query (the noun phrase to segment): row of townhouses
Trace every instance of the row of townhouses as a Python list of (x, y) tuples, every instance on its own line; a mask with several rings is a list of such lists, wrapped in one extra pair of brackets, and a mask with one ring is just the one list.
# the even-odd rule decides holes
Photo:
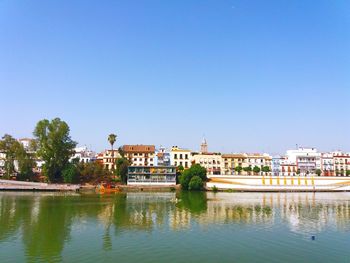
[[(177, 167), (181, 166), (185, 169), (189, 168), (192, 164), (199, 164), (207, 169), (208, 175), (242, 175), (265, 174), (280, 176), (314, 175), (317, 174), (325, 176), (350, 176), (350, 154), (339, 151), (324, 153), (320, 153), (314, 148), (310, 148), (298, 147), (297, 149), (289, 150), (282, 156), (272, 156), (266, 153), (233, 153), (225, 154), (208, 151), (208, 144), (204, 138), (200, 147), (200, 151), (194, 151), (176, 146), (173, 146), (168, 150), (161, 146), (158, 151), (154, 145), (124, 145), (122, 148), (125, 157), (129, 160), (130, 166), (173, 166)], [(118, 151), (105, 150), (105, 151), (97, 155), (97, 160), (108, 169), (112, 169), (114, 162), (114, 158), (120, 157)], [(253, 171), (253, 167), (258, 167), (258, 172)]]
[[(208, 175), (242, 175), (267, 174), (277, 176), (317, 175), (330, 176), (350, 176), (350, 153), (346, 153), (339, 151), (324, 153), (320, 153), (314, 148), (308, 148), (298, 147), (297, 149), (289, 150), (282, 156), (274, 156), (264, 153), (225, 153), (209, 152), (207, 142), (204, 138), (198, 151), (194, 151), (176, 146), (172, 146), (169, 150), (160, 146), (158, 150), (154, 145), (123, 145), (121, 148), (125, 158), (127, 158), (131, 167), (164, 167), (173, 166), (177, 167), (181, 166), (185, 169), (189, 168), (192, 164), (199, 164), (207, 169)], [(71, 160), (77, 160), (85, 163), (97, 161), (107, 169), (111, 170), (116, 168), (115, 160), (121, 157), (119, 150), (106, 150), (97, 154), (85, 146), (76, 148)], [(30, 139), (27, 138), (19, 140), (29, 152)], [(5, 155), (0, 153), (0, 171), (4, 164)], [(39, 171), (43, 163), (37, 159), (37, 168)]]

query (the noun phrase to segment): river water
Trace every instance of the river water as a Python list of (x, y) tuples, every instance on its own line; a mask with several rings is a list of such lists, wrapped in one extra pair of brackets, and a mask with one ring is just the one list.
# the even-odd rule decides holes
[(350, 262), (350, 193), (217, 193), (195, 192), (161, 193), (87, 194), (0, 192), (0, 262), (174, 262), (346, 262)]

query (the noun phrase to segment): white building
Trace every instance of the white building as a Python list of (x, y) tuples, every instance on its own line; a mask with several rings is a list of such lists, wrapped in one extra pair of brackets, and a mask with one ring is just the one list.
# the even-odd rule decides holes
[(75, 160), (73, 159), (79, 160), (79, 162), (87, 163), (92, 162), (96, 160), (96, 153), (91, 150), (88, 149), (87, 146), (84, 146), (80, 147), (76, 147), (74, 150), (75, 153), (74, 154), (70, 159), (70, 161)]
[(314, 148), (309, 148), (299, 147), (298, 149), (294, 150), (288, 150), (286, 155), (288, 162), (292, 164), (296, 164), (297, 167), (297, 171), (302, 175), (315, 174), (315, 173), (317, 169), (321, 169), (321, 153), (318, 153), (316, 149)]
[(155, 146), (153, 145), (125, 145), (122, 147), (125, 157), (129, 160), (130, 166), (155, 166)]
[(350, 153), (346, 153), (339, 151), (335, 152), (333, 152), (334, 163), (334, 167), (335, 175), (338, 176), (344, 176), (349, 175), (350, 171)]
[(333, 153), (322, 153), (321, 156), (321, 165), (322, 175), (327, 176), (333, 176), (335, 175), (334, 170), (334, 160)]

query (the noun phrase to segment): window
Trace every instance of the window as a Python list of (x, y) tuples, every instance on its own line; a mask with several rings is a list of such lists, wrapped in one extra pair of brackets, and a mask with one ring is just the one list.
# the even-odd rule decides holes
[(180, 155), (180, 159), (183, 159), (183, 155), (181, 153)]
[(174, 159), (177, 159), (177, 154), (174, 154)]
[(188, 154), (185, 154), (185, 159), (188, 159)]

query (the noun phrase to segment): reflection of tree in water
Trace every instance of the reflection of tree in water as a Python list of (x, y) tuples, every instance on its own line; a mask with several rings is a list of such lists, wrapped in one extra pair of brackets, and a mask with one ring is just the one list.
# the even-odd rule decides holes
[(179, 201), (178, 202), (176, 206), (177, 208), (181, 209), (185, 209), (189, 211), (194, 215), (199, 215), (207, 211), (207, 193), (202, 191), (179, 191), (176, 196)]
[(102, 209), (106, 204), (98, 202), (94, 199), (89, 202), (89, 197), (85, 196), (75, 196), (53, 195), (51, 196), (41, 196), (38, 205), (38, 213), (23, 225), (23, 242), (25, 246), (27, 260), (30, 262), (42, 261), (47, 262), (61, 261), (61, 254), (65, 243), (70, 239), (71, 227), (75, 220), (79, 221), (84, 218), (89, 217), (96, 218)]
[(0, 241), (12, 236), (16, 233), (24, 222), (28, 221), (31, 215), (33, 200), (28, 198), (15, 195), (2, 194), (0, 197)]
[(65, 243), (69, 237), (74, 207), (64, 199), (52, 197), (44, 197), (46, 198), (41, 198), (39, 212), (36, 220), (30, 224), (25, 224), (23, 227), (23, 239), (26, 249), (26, 254), (29, 261), (37, 263), (38, 259), (49, 262), (52, 261), (59, 260)]
[(119, 194), (115, 196), (114, 202), (115, 206), (113, 219), (113, 223), (116, 229), (116, 233), (125, 229), (141, 230), (150, 231), (156, 226), (163, 227), (165, 223), (167, 215), (172, 205), (170, 201), (173, 194), (169, 193), (130, 193), (126, 194)]

